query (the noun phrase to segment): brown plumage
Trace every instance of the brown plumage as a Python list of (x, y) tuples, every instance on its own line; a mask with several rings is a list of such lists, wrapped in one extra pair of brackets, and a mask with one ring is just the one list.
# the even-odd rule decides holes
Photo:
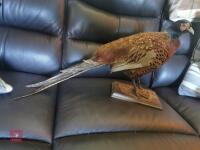
[(108, 64), (112, 65), (112, 72), (120, 71), (124, 71), (130, 78), (134, 79), (139, 77), (143, 75), (156, 69), (166, 62), (175, 52), (176, 50), (179, 46), (179, 41), (177, 40), (171, 40), (166, 32), (148, 32), (146, 33), (141, 33), (117, 40), (99, 47), (96, 52), (93, 58), (94, 61), (97, 62), (104, 64)]
[[(29, 85), (26, 87), (35, 87), (33, 88), (39, 87), (32, 93), (15, 99), (26, 97), (35, 94), (44, 90), (52, 86), (69, 79), (89, 70), (106, 65), (111, 65), (112, 68), (111, 71), (112, 72), (122, 71), (132, 79), (136, 81), (135, 87), (137, 96), (138, 94), (146, 98), (149, 94), (145, 95), (143, 91), (141, 95), (140, 92), (145, 90), (140, 87), (139, 78), (143, 75), (153, 71), (158, 68), (163, 64), (173, 55), (180, 44), (178, 37), (173, 36), (178, 35), (182, 32), (190, 31), (188, 30), (192, 28), (189, 26), (183, 31), (178, 28), (178, 33), (174, 32), (151, 32), (141, 33), (122, 38), (109, 43), (103, 45), (98, 48), (91, 58), (91, 59), (84, 61), (81, 63), (61, 71), (59, 74), (49, 79), (35, 84)], [(179, 28), (183, 23), (189, 23), (184, 21), (177, 24)], [(177, 26), (176, 22), (172, 29)]]

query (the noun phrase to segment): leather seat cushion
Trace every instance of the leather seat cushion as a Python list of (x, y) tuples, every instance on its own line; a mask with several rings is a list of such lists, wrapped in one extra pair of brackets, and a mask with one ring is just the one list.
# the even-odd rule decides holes
[(51, 142), (53, 126), (53, 121), (56, 96), (56, 88), (55, 87), (47, 90), (41, 93), (23, 99), (17, 100), (11, 100), (11, 98), (18, 97), (29, 93), (33, 90), (25, 88), (25, 85), (39, 81), (44, 80), (46, 77), (36, 75), (21, 73), (4, 71), (0, 71), (0, 75), (3, 79), (14, 87), (14, 91), (12, 93), (5, 95), (0, 95), (0, 138), (10, 138), (10, 132), (13, 130), (21, 130), (23, 134), (23, 138), (26, 139), (39, 140), (47, 142)]
[(59, 91), (59, 95), (57, 115), (55, 133), (55, 138), (61, 137), (82, 134), (105, 132), (135, 131), (163, 132), (180, 133), (191, 134), (195, 134), (194, 130), (167, 104), (162, 100), (162, 102), (164, 109), (163, 111), (133, 103), (118, 101), (110, 98), (112, 79), (89, 78), (91, 79), (83, 78), (69, 80), (61, 85)]
[(186, 135), (174, 134), (170, 134), (140, 133), (136, 133), (131, 132), (127, 133), (115, 133), (105, 134), (91, 135), (75, 136), (63, 138), (61, 139), (57, 139), (54, 145), (54, 149), (57, 150), (65, 150), (67, 149), (76, 150), (125, 150), (123, 149), (130, 150), (199, 150), (200, 145), (200, 141), (198, 137)]
[(8, 140), (0, 140), (0, 149), (3, 150), (49, 150), (51, 149), (51, 145), (46, 143), (44, 143), (33, 141), (28, 141), (16, 142), (12, 142), (12, 143)]
[(184, 119), (198, 132), (199, 135), (200, 133), (200, 99), (187, 97), (179, 96), (177, 93), (177, 89), (173, 88), (157, 88), (156, 91), (159, 95), (161, 97), (167, 101)]

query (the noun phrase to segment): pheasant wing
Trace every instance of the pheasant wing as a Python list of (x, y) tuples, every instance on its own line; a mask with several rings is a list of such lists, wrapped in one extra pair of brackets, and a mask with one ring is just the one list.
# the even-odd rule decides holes
[(141, 50), (137, 50), (131, 49), (132, 53), (129, 55), (128, 59), (123, 62), (125, 63), (117, 63), (113, 65), (112, 66), (112, 70), (110, 71), (115, 72), (127, 70), (142, 68), (150, 66), (150, 64), (154, 61), (156, 57), (156, 53), (153, 50), (149, 51)]

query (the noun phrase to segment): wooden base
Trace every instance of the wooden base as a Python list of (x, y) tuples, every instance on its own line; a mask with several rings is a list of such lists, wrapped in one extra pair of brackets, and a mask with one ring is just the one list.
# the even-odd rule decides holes
[(116, 81), (112, 83), (112, 90), (111, 97), (119, 100), (132, 102), (144, 105), (162, 110), (162, 105), (159, 98), (155, 92), (149, 89), (146, 89), (149, 94), (149, 97), (147, 98), (145, 98), (141, 96), (137, 96), (134, 88), (133, 84), (129, 82)]

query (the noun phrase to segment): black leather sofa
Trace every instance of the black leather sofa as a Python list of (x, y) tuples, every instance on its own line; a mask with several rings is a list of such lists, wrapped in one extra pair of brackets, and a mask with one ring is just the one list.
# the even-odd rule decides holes
[[(33, 96), (23, 99), (15, 101), (9, 101), (11, 98), (29, 93), (32, 89), (25, 88), (25, 85), (43, 80), (55, 74), (60, 70), (68, 67), (88, 57), (99, 45), (126, 35), (147, 31), (158, 31), (167, 27), (170, 23), (167, 19), (167, 8), (168, 2), (164, 0), (68, 0), (0, 0), (0, 76), (9, 83), (14, 86), (14, 91), (9, 94), (0, 96), (0, 150), (113, 150), (200, 150), (200, 103), (199, 99), (178, 96), (177, 92), (177, 88), (188, 65), (192, 50), (200, 32), (197, 22), (193, 24), (196, 31), (195, 38), (188, 34), (181, 35), (181, 46), (174, 57), (153, 74), (149, 74), (143, 77), (143, 83), (156, 91), (160, 97), (164, 108), (162, 111), (136, 104), (112, 100), (110, 97), (111, 82), (120, 79), (127, 79), (120, 73), (110, 75), (108, 67), (96, 69)], [(21, 142), (12, 141), (12, 132), (18, 130), (22, 132), (21, 138)]]

